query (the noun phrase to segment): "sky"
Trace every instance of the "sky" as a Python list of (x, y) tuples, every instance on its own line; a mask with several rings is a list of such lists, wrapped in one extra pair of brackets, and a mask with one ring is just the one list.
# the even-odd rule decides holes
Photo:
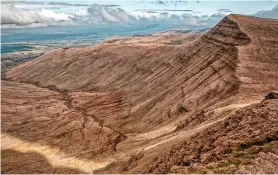
[[(138, 0), (134, 1), (128, 0), (102, 0), (100, 1), (98, 0), (82, 1), (56, 0), (27, 0), (30, 2), (52, 2), (50, 1), (67, 3), (86, 4), (91, 4), (95, 3), (100, 4), (121, 4), (125, 8), (129, 8), (127, 9), (133, 10), (141, 8), (149, 9), (155, 7), (161, 9), (165, 8), (178, 9), (187, 9), (194, 10), (200, 12), (204, 12), (202, 13), (210, 15), (216, 12), (217, 9), (228, 9), (233, 10), (231, 11), (235, 13), (246, 14), (252, 14), (260, 10), (269, 10), (278, 4), (278, 0), (254, 0), (250, 1), (242, 0), (223, 0), (219, 1), (201, 0), (198, 1), (194, 0), (179, 0), (175, 1), (163, 0)], [(158, 2), (155, 6), (155, 3), (149, 4), (154, 1), (160, 1), (166, 3), (160, 5)], [(172, 2), (179, 2), (181, 3), (170, 3)], [(174, 4), (178, 4), (175, 7)], [(138, 3), (134, 3), (137, 1)]]
[[(182, 0), (173, 1), (165, 0), (139, 0), (135, 1), (125, 0), (94, 0), (88, 1), (44, 0), (22, 0), (20, 1), (2, 0), (1, 13), (1, 25), (17, 26), (32, 25), (64, 25), (84, 23), (90, 24), (103, 23), (124, 23), (133, 21), (152, 20), (180, 20), (193, 25), (203, 25), (207, 23), (206, 21), (216, 21), (216, 17), (220, 19), (224, 16), (232, 13), (235, 14), (253, 15), (260, 11), (270, 11), (278, 4), (278, 0), (266, 0), (262, 1), (256, 0), (251, 1), (235, 0), (210, 1), (208, 0), (190, 0), (186, 1)], [(264, 13), (263, 16), (276, 18), (277, 12), (270, 12), (273, 14), (266, 16)], [(63, 3), (71, 4), (73, 5), (58, 4)], [(119, 5), (117, 6), (110, 6), (112, 5)]]
[(8, 53), (40, 46), (58, 47), (66, 45), (70, 46), (83, 44), (88, 45), (99, 42), (109, 37), (120, 36), (141, 35), (174, 29), (193, 30), (202, 30), (210, 28), (214, 26), (227, 15), (232, 14), (241, 14), (267, 18), (273, 18), (278, 19), (278, 0), (272, 1), (267, 0), (263, 1), (255, 0), (251, 1), (233, 0), (212, 1), (204, 0), (195, 1), (191, 0), (186, 1), (180, 0), (175, 1), (161, 0), (163, 3), (158, 0), (139, 0), (135, 1), (125, 0), (98, 0), (84, 1), (52, 0), (31, 0), (9, 1), (1, 0), (1, 30), (2, 48), (1, 53)]

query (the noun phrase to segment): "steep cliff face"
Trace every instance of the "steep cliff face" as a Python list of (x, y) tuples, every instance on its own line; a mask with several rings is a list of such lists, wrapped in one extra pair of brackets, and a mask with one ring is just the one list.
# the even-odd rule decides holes
[[(229, 15), (207, 33), (201, 36), (195, 33), (117, 39), (108, 40), (96, 46), (80, 48), (57, 49), (47, 53), (32, 61), (23, 64), (6, 73), (6, 80), (2, 85), (2, 130), (5, 135), (1, 142), (8, 142), (1, 149), (12, 149), (17, 147), (19, 151), (33, 149), (21, 145), (38, 143), (47, 146), (47, 149), (35, 149), (56, 164), (57, 160), (72, 161), (70, 168), (77, 168), (85, 172), (127, 172), (135, 173), (150, 172), (160, 173), (175, 172), (201, 172), (201, 169), (190, 170), (191, 164), (203, 166), (215, 160), (207, 161), (194, 156), (202, 149), (196, 150), (193, 140), (195, 136), (200, 147), (206, 139), (214, 140), (214, 136), (209, 130), (216, 127), (215, 132), (222, 132), (223, 128), (214, 126), (227, 119), (236, 110), (261, 100), (268, 91), (277, 90), (278, 84), (278, 48), (278, 20), (262, 19), (237, 15)], [(182, 144), (174, 145), (181, 141), (189, 145), (188, 152), (184, 153)], [(270, 132), (265, 131), (264, 137), (272, 137), (277, 125), (273, 125), (274, 129)], [(241, 127), (247, 130), (253, 127), (247, 124)], [(48, 156), (47, 152), (52, 152), (55, 147), (54, 155)], [(209, 153), (211, 158), (220, 152)], [(181, 163), (186, 164), (186, 168), (178, 167)], [(10, 144), (11, 138), (18, 141)], [(178, 38), (180, 44), (173, 45)], [(267, 124), (271, 120), (265, 120), (262, 124)], [(250, 129), (250, 133), (258, 130)], [(265, 110), (262, 105), (259, 110)], [(274, 117), (278, 113), (274, 111)]]

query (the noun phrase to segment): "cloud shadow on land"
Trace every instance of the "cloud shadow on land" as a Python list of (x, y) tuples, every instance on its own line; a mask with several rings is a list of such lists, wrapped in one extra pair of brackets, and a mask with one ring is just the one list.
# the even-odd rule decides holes
[(24, 153), (16, 151), (12, 149), (1, 150), (2, 157), (1, 160), (2, 161), (1, 166), (1, 173), (6, 174), (85, 174), (85, 173), (79, 170), (70, 168), (60, 167), (56, 167), (52, 166), (50, 162), (43, 156), (40, 154), (36, 152), (28, 152)]

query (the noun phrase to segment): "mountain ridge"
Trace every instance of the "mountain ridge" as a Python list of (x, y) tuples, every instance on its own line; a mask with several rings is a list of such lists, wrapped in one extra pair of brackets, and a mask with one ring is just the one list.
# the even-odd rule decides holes
[[(176, 41), (175, 36), (161, 36), (157, 39), (152, 36), (107, 40), (98, 45), (80, 48), (57, 49), (47, 53), (36, 59), (14, 68), (6, 73), (6, 79), (2, 84), (2, 93), (3, 119), (2, 130), (7, 136), (2, 141), (8, 144), (3, 147), (11, 149), (17, 145), (8, 142), (8, 137), (14, 137), (29, 142), (38, 143), (59, 149), (58, 156), (62, 153), (68, 155), (72, 161), (83, 160), (88, 162), (72, 166), (87, 173), (95, 171), (101, 173), (164, 173), (173, 172), (184, 173), (191, 172), (191, 164), (197, 167), (196, 174), (204, 170), (197, 169), (212, 161), (199, 161), (202, 151), (195, 157), (195, 150), (190, 147), (189, 154), (186, 161), (181, 161), (182, 156), (178, 158), (174, 155), (184, 154), (182, 144), (177, 143), (186, 141), (190, 146), (196, 144), (188, 141), (197, 134), (206, 133), (223, 121), (227, 121), (230, 116), (235, 116), (235, 121), (244, 121), (234, 114), (243, 107), (244, 114), (246, 106), (260, 102), (268, 92), (278, 89), (278, 76), (276, 67), (278, 63), (277, 36), (278, 20), (263, 19), (238, 15), (229, 15), (207, 33), (201, 36), (193, 32), (177, 35), (184, 39), (177, 45), (168, 44)], [(272, 101), (265, 105), (270, 107), (274, 116), (262, 123), (272, 121), (275, 125), (277, 113), (274, 109), (277, 101)], [(272, 139), (276, 128), (274, 124), (272, 129), (264, 133)], [(185, 167), (178, 171), (174, 167), (183, 162)], [(246, 124), (242, 128), (257, 128), (252, 125)], [(161, 154), (169, 159), (168, 163), (161, 159)], [(41, 150), (42, 154), (53, 160), (47, 153)], [(268, 110), (264, 106), (260, 106), (258, 110)], [(223, 172), (235, 172), (236, 169), (228, 170)], [(213, 135), (208, 134), (207, 139), (212, 139)], [(236, 148), (236, 144), (231, 146), (232, 151)], [(217, 132), (223, 128), (215, 127)], [(94, 165), (100, 161), (103, 165)], [(275, 138), (271, 144), (276, 144)], [(215, 153), (221, 157), (222, 153)], [(30, 170), (37, 172), (35, 168)], [(220, 145), (221, 151), (224, 146)]]

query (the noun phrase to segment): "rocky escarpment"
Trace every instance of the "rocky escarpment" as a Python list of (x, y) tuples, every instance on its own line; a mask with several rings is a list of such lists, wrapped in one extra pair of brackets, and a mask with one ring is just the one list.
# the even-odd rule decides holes
[[(34, 60), (23, 64), (7, 72), (2, 85), (2, 132), (4, 133), (2, 150), (14, 150), (18, 152), (35, 151), (47, 157), (57, 167), (66, 166), (87, 173), (97, 172), (102, 173), (161, 173), (176, 172), (180, 173), (199, 172), (218, 172), (217, 168), (209, 171), (210, 163), (227, 161), (233, 158), (235, 149), (239, 146), (238, 138), (244, 138), (246, 133), (240, 132), (242, 130), (253, 134), (258, 132), (257, 123), (250, 123), (255, 116), (262, 125), (274, 124), (271, 130), (259, 131), (264, 134), (258, 140), (268, 137), (273, 138), (276, 130), (275, 117), (278, 111), (274, 111), (277, 101), (257, 107), (252, 106), (243, 110), (242, 115), (251, 115), (250, 110), (262, 110), (262, 115), (255, 114), (249, 119), (240, 118), (241, 115), (234, 115), (235, 111), (263, 99), (268, 91), (277, 90), (278, 76), (276, 68), (277, 64), (277, 36), (278, 20), (261, 19), (236, 15), (229, 15), (207, 33), (201, 36), (195, 33), (180, 34), (184, 39), (181, 44), (175, 45), (167, 43), (164, 38), (153, 41), (152, 37), (127, 38), (120, 40), (107, 41), (95, 46), (80, 48), (59, 49), (49, 52)], [(238, 127), (238, 136), (234, 137), (237, 133), (227, 129), (227, 121), (229, 126)], [(270, 159), (264, 159), (260, 152), (254, 156), (268, 164)], [(222, 151), (231, 148), (232, 152), (223, 156)], [(236, 172), (237, 168), (231, 170), (225, 169), (219, 172)], [(5, 172), (9, 172), (7, 167), (12, 166), (11, 163), (4, 166)], [(247, 166), (251, 167), (256, 164), (255, 160)], [(254, 140), (241, 140), (246, 144)], [(31, 167), (29, 172), (35, 172), (36, 168)], [(248, 169), (242, 169), (242, 172), (252, 172)], [(257, 171), (267, 172), (265, 167)], [(276, 153), (272, 150), (269, 158)], [(276, 141), (266, 143), (275, 145)], [(222, 143), (220, 138), (228, 141)], [(261, 120), (266, 116), (266, 120)]]

